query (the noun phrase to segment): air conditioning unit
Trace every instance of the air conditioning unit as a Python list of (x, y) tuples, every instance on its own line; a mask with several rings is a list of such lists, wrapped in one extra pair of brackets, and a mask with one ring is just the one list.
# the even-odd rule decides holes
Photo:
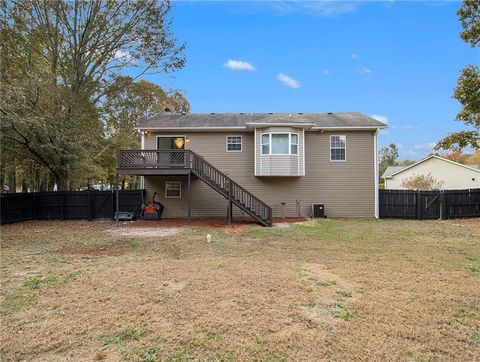
[(312, 203), (312, 216), (315, 218), (325, 218), (325, 205), (322, 203)]

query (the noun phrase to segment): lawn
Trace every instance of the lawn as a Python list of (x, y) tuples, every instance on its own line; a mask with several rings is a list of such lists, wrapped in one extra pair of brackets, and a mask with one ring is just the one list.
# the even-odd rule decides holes
[[(463, 221), (341, 220), (326, 219), (293, 224), (289, 227), (265, 228), (255, 226), (169, 229), (156, 233), (124, 226), (117, 230), (111, 222), (28, 222), (1, 227), (1, 360), (39, 360), (228, 361), (396, 360), (400, 361), (475, 360), (480, 354), (480, 220)], [(208, 244), (206, 234), (213, 236)]]

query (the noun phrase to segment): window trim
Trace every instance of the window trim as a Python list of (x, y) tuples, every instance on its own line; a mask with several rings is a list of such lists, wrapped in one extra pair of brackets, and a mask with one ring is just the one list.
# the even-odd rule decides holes
[[(330, 162), (336, 163), (339, 162), (347, 162), (347, 135), (343, 134), (337, 134), (333, 135), (330, 135), (329, 140), (329, 146)], [(332, 160), (332, 149), (344, 149), (345, 151), (345, 158), (342, 160)], [(345, 145), (345, 147), (344, 148), (336, 147), (332, 147), (332, 137), (344, 137)]]
[[(299, 157), (299, 136), (298, 132), (263, 132), (265, 133), (261, 133), (260, 140), (261, 146), (260, 151), (261, 149), (261, 155), (264, 156), (295, 156)], [(288, 153), (280, 154), (273, 154), (272, 151), (272, 134), (287, 134), (288, 136)], [(291, 140), (291, 135), (294, 134), (297, 136), (297, 153), (292, 155), (291, 150), (292, 143)], [(269, 149), (269, 153), (263, 153), (263, 135), (269, 135), (268, 140), (269, 138), (269, 144), (268, 142)]]
[[(226, 138), (226, 152), (231, 152), (236, 153), (243, 152), (243, 136), (239, 135), (227, 135)], [(228, 147), (229, 143), (228, 142), (229, 137), (239, 137), (240, 139), (240, 150), (229, 150)], [(235, 144), (234, 142), (233, 144)]]
[[(179, 180), (166, 180), (165, 183), (164, 188), (165, 186), (164, 192), (166, 200), (167, 199), (177, 199), (182, 197), (182, 182)], [(167, 184), (179, 184), (179, 196), (168, 196), (167, 193)]]

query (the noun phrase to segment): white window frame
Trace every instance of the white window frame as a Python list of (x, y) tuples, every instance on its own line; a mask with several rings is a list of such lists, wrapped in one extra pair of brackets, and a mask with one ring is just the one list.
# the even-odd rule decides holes
[[(226, 138), (226, 152), (242, 152), (243, 150), (243, 136), (239, 135), (227, 135)], [(229, 150), (228, 148), (229, 144), (239, 144), (237, 143), (229, 143), (229, 138), (232, 137), (239, 137), (240, 139), (240, 150)]]
[[(261, 133), (260, 142), (261, 140), (261, 155), (276, 156), (299, 156), (299, 134), (295, 132), (264, 132), (266, 133)], [(288, 153), (284, 154), (272, 154), (272, 134), (287, 134), (288, 136)], [(269, 135), (269, 153), (263, 153), (263, 135)], [(291, 143), (292, 135), (294, 133), (297, 137), (297, 144), (296, 142), (297, 149), (297, 153), (292, 155), (291, 151), (292, 141)]]
[[(177, 198), (181, 198), (182, 190), (182, 188), (181, 181), (173, 180), (169, 180), (171, 181), (165, 181), (165, 198), (171, 198), (175, 199)], [(179, 196), (169, 196), (167, 195), (168, 185), (172, 185), (170, 184), (177, 184), (178, 186)], [(174, 191), (178, 191), (176, 187)]]
[[(329, 142), (329, 146), (330, 162), (346, 162), (347, 160), (347, 136), (345, 135), (330, 135)], [(345, 158), (342, 160), (332, 160), (332, 149), (344, 149), (345, 151)], [(344, 148), (338, 147), (332, 147), (332, 137), (342, 137), (344, 138), (345, 146)]]

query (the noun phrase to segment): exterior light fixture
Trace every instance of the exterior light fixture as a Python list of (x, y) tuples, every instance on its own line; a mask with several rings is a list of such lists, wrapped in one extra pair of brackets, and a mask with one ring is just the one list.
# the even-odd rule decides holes
[(179, 149), (182, 149), (184, 145), (185, 141), (183, 137), (178, 137), (174, 139), (175, 146)]

